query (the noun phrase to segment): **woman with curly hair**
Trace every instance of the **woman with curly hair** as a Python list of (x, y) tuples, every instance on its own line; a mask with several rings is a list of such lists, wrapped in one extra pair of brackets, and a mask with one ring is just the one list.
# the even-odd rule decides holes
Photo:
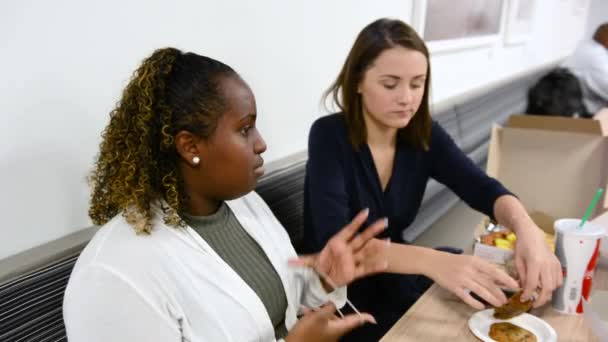
[[(360, 233), (356, 233), (368, 216), (365, 210), (335, 236), (320, 253), (297, 258), (286, 232), (260, 197), (253, 192), (257, 180), (264, 172), (262, 154), (267, 147), (256, 128), (256, 106), (254, 96), (245, 82), (229, 66), (210, 58), (169, 48), (156, 50), (136, 71), (110, 117), (91, 179), (93, 189), (89, 213), (94, 222), (102, 227), (81, 254), (73, 271), (64, 297), (64, 316), (68, 339), (73, 341), (268, 341), (279, 339), (290, 341), (332, 341), (354, 327), (374, 320), (369, 314), (351, 315), (338, 319), (333, 314), (335, 305), (342, 306), (347, 298), (344, 285), (360, 277), (386, 268), (385, 244), (373, 239), (385, 226), (384, 220), (379, 220)], [(328, 303), (319, 310), (303, 310)], [(309, 311), (298, 320), (297, 315)]]

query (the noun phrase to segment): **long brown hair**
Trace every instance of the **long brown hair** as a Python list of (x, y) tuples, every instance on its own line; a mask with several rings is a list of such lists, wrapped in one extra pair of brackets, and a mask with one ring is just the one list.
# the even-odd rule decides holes
[(399, 46), (421, 52), (427, 58), (427, 76), (424, 88), (424, 93), (420, 107), (408, 125), (398, 130), (398, 139), (418, 148), (429, 149), (432, 122), (429, 107), (429, 93), (431, 76), (428, 50), (424, 42), (410, 26), (399, 20), (383, 18), (372, 22), (361, 31), (355, 41), (337, 78), (324, 94), (325, 102), (330, 96), (333, 101), (344, 113), (351, 143), (355, 149), (366, 143), (367, 133), (363, 116), (363, 109), (361, 96), (357, 91), (359, 85), (363, 78), (365, 73), (379, 55), (385, 50)]
[(110, 114), (110, 122), (103, 132), (100, 151), (89, 179), (92, 187), (89, 215), (95, 224), (104, 224), (118, 214), (122, 214), (138, 233), (149, 233), (151, 229), (151, 202), (161, 199), (169, 206), (164, 208), (164, 221), (173, 226), (184, 225), (180, 215), (187, 206), (188, 201), (177, 166), (177, 153), (174, 143), (174, 137), (179, 131), (186, 130), (203, 138), (209, 137), (215, 129), (219, 118), (225, 110), (225, 101), (218, 85), (221, 77), (237, 75), (230, 67), (216, 60), (192, 53), (185, 53), (173, 48), (158, 49), (140, 65), (132, 77), (115, 109)]

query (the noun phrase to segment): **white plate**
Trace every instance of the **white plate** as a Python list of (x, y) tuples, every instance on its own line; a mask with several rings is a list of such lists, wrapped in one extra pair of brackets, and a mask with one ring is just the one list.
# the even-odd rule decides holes
[(557, 342), (557, 335), (554, 329), (545, 321), (535, 316), (525, 313), (517, 316), (509, 320), (501, 320), (493, 318), (494, 309), (486, 309), (488, 310), (479, 311), (472, 315), (468, 322), (469, 328), (475, 336), (485, 342), (495, 341), (489, 337), (489, 332), (491, 324), (498, 322), (509, 322), (519, 326), (533, 333), (536, 337), (538, 342)]

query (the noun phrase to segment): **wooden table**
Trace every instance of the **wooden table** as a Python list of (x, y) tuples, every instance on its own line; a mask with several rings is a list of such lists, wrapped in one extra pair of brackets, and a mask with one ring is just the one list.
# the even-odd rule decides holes
[[(406, 313), (387, 333), (380, 342), (431, 341), (479, 341), (468, 329), (468, 319), (477, 311), (462, 302), (458, 297), (434, 284)], [(599, 341), (592, 333), (581, 316), (560, 314), (553, 309), (549, 303), (541, 308), (535, 309), (531, 313), (547, 321), (555, 330), (558, 336), (558, 341), (583, 342)], [(596, 269), (593, 290), (608, 290), (608, 269)], [(608, 227), (608, 212), (593, 220)]]

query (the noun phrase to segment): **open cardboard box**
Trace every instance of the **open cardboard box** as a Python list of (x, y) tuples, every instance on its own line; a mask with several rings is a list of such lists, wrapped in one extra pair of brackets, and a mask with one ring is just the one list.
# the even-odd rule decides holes
[[(608, 181), (608, 116), (600, 117), (596, 120), (524, 115), (512, 115), (503, 128), (495, 125), (492, 130), (489, 148), (487, 173), (500, 181), (521, 200), (536, 224), (548, 233), (553, 234), (553, 223), (556, 218), (578, 218), (583, 216), (591, 200), (599, 187), (607, 189)], [(475, 254), (501, 264), (508, 256), (508, 251), (489, 246), (475, 246)], [(608, 191), (605, 190), (603, 198), (599, 200), (591, 219), (608, 209)], [(477, 232), (482, 233), (488, 219), (478, 227)]]

